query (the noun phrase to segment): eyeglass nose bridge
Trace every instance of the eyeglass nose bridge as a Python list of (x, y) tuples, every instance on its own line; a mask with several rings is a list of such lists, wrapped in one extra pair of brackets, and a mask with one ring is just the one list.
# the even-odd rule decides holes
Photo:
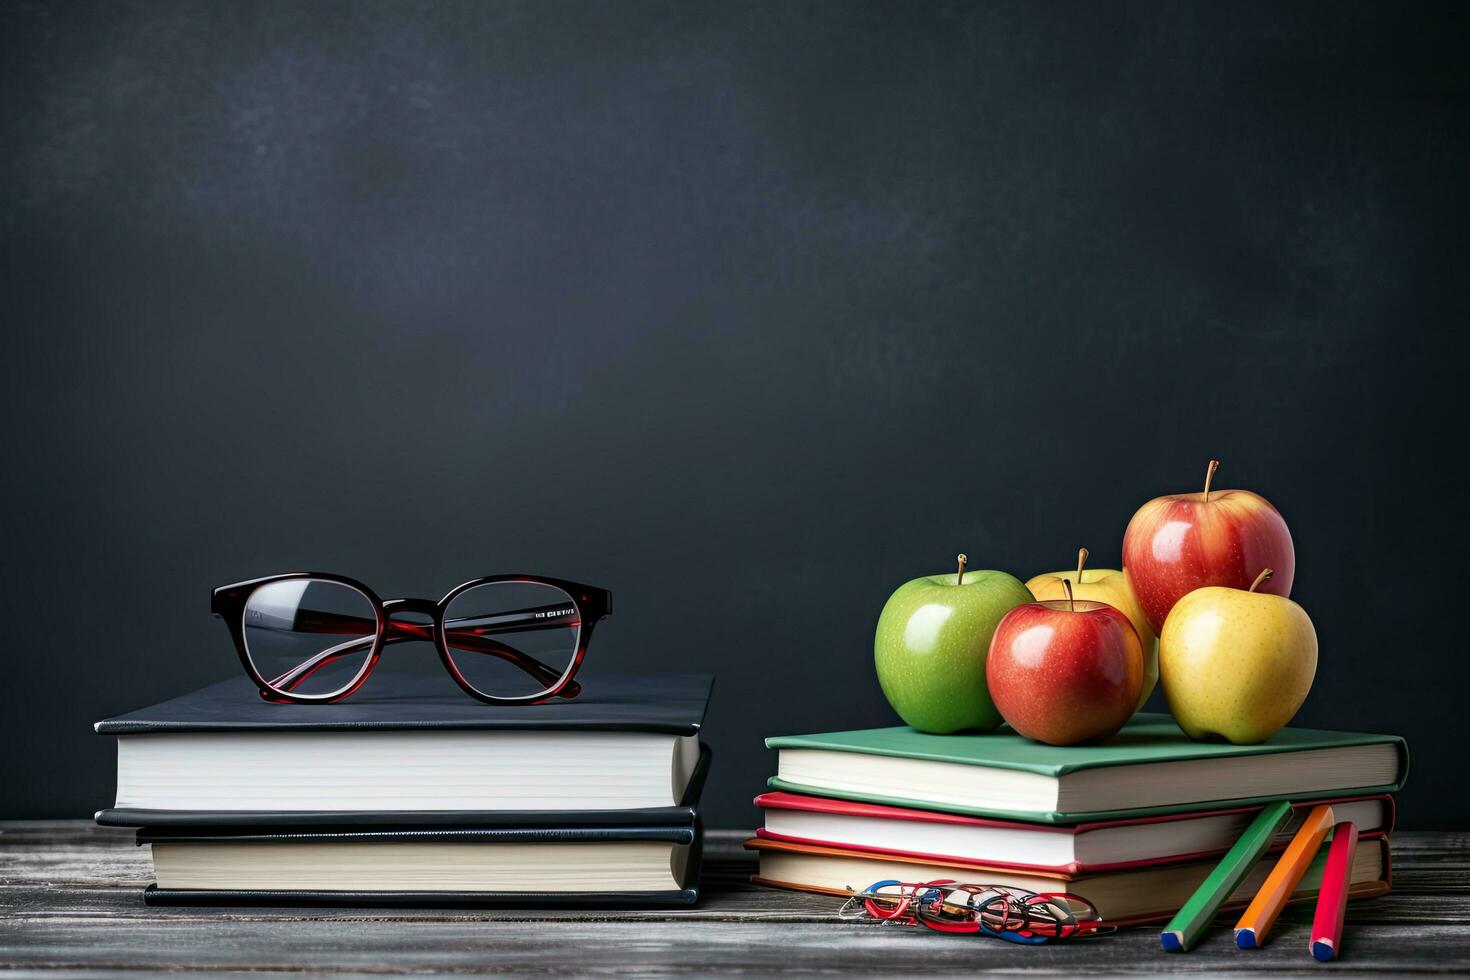
[(402, 612), (426, 615), (432, 618), (437, 614), (437, 603), (426, 599), (400, 598), (382, 601), (385, 617), (391, 617), (396, 613)]
[[(402, 598), (383, 601), (385, 628), (390, 642), (405, 640), (417, 640), (432, 641), (434, 633), (433, 623), (437, 615), (437, 604), (429, 600), (421, 599)], [(431, 622), (425, 623), (395, 621), (393, 616), (400, 613), (427, 616)]]

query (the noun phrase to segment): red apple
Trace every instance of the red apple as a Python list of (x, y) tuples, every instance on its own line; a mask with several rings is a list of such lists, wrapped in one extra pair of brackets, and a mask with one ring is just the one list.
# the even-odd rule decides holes
[(1029, 603), (1010, 610), (997, 626), (986, 661), (987, 687), (1000, 714), (1017, 732), (1031, 739), (1055, 745), (1104, 740), (1114, 735), (1135, 712), (1143, 681), (1144, 655), (1136, 632), (1124, 613), (1102, 602), (1069, 599)]
[(1157, 634), (1176, 601), (1198, 588), (1215, 586), (1247, 591), (1260, 568), (1271, 567), (1275, 576), (1259, 591), (1289, 597), (1294, 574), (1294, 547), (1289, 529), (1278, 511), (1264, 498), (1248, 490), (1210, 490), (1218, 460), (1209, 463), (1203, 492), (1160, 496), (1143, 505), (1128, 523), (1123, 544), (1123, 571), (1146, 617)]

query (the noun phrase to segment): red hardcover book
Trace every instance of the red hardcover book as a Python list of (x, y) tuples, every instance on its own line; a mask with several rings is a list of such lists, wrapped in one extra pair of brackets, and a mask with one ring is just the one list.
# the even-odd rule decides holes
[[(1108, 871), (1204, 860), (1226, 852), (1261, 808), (1254, 806), (1067, 825), (1005, 821), (772, 791), (754, 800), (765, 809), (765, 826), (756, 832), (762, 839), (907, 858), (926, 862), (972, 864), (1073, 876)], [(1303, 803), (1274, 846), (1283, 848), (1310, 807), (1329, 801), (1341, 818), (1355, 822), (1364, 837), (1386, 835), (1392, 828), (1396, 811), (1390, 795), (1372, 795)]]

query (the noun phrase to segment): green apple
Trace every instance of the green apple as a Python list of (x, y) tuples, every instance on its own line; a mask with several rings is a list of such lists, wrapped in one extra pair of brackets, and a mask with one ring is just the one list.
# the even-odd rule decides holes
[(1159, 673), (1157, 639), (1124, 573), (1117, 570), (1088, 568), (1084, 570), (1089, 551), (1082, 547), (1075, 570), (1039, 574), (1027, 581), (1026, 586), (1038, 601), (1065, 599), (1064, 583), (1070, 582), (1074, 599), (1102, 602), (1119, 610), (1130, 622), (1138, 636), (1144, 655), (1143, 683), (1136, 710), (1141, 710), (1156, 685)]
[(989, 693), (986, 680), (986, 657), (995, 628), (1009, 610), (1034, 598), (1018, 579), (1004, 572), (991, 570), (964, 571), (966, 556), (960, 555), (958, 572), (923, 577), (905, 583), (892, 594), (879, 617), (874, 643), (875, 665), (883, 694), (903, 721), (919, 731), (941, 734), (967, 729), (990, 730), (1002, 721)]
[(1305, 700), (1314, 679), (1319, 650), (1314, 627), (1304, 609), (1286, 597), (1254, 591), (1272, 572), (1267, 568), (1247, 590), (1216, 586), (1195, 589), (1178, 600), (1167, 615), (1160, 634), (1160, 679), (1168, 704), (1181, 728), (1193, 739), (1219, 735), (1236, 744), (1262, 743), (1289, 722)]

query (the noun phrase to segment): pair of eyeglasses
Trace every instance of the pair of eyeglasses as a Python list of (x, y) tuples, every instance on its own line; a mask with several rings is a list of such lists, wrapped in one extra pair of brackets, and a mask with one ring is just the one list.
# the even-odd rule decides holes
[[(268, 702), (329, 703), (347, 698), (363, 684), (387, 646), (410, 641), (433, 641), (445, 668), (466, 693), (485, 703), (504, 705), (539, 703), (554, 698), (575, 698), (582, 690), (574, 677), (584, 657), (595, 623), (611, 613), (611, 596), (606, 590), (563, 580), (524, 575), (482, 577), (460, 584), (441, 599), (379, 599), (367, 586), (348, 578), (328, 573), (298, 572), (265, 577), (216, 588), (212, 595), (212, 613), (226, 622), (245, 670)], [(429, 622), (408, 622), (396, 617), (408, 613)]]
[(948, 879), (909, 883), (890, 879), (876, 882), (861, 892), (854, 892), (838, 913), (843, 918), (872, 918), (888, 923), (923, 926), (938, 932), (989, 936), (1024, 945), (1035, 945), (1057, 940), (1095, 936), (1108, 929), (1087, 900), (1069, 893), (1037, 893), (1009, 886), (961, 883)]

